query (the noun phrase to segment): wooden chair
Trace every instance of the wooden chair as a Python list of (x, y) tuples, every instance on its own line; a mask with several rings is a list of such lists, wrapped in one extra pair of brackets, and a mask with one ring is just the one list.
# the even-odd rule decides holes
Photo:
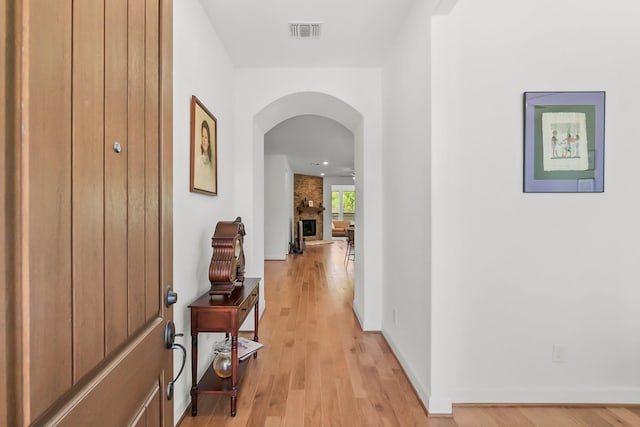
[(347, 227), (346, 231), (347, 243), (347, 247), (345, 255), (345, 263), (349, 264), (348, 263), (350, 258), (351, 259), (355, 260), (355, 228), (353, 226)]

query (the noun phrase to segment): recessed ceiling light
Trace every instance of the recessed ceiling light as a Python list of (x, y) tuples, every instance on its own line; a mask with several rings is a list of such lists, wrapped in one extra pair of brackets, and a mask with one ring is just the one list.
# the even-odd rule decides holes
[(327, 165), (330, 163), (328, 161), (324, 161), (323, 164), (323, 165)]
[(325, 176), (325, 173), (322, 173), (319, 175), (324, 176)]

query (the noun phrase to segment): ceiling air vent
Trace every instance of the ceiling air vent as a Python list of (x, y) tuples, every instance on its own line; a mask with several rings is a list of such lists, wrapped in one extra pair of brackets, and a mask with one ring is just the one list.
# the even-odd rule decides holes
[(289, 30), (291, 38), (320, 38), (321, 23), (319, 22), (289, 22)]

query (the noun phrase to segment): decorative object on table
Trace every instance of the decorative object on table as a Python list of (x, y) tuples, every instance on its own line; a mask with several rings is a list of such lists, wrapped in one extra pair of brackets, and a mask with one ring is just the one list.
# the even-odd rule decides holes
[[(252, 355), (256, 354), (264, 345), (262, 343), (243, 337), (239, 336), (237, 339), (237, 356), (239, 361), (243, 361), (247, 359)], [(213, 354), (215, 359), (219, 353), (228, 347), (231, 352), (231, 339), (228, 337), (216, 343), (215, 342)]]
[(217, 120), (201, 102), (196, 96), (192, 96), (191, 101), (191, 138), (190, 161), (190, 191), (203, 193), (211, 195), (217, 195)]
[(232, 367), (231, 342), (230, 338), (226, 338), (226, 339), (216, 344), (214, 351), (215, 356), (213, 362), (213, 367), (214, 371), (218, 377), (223, 378), (229, 378), (232, 374)]
[(240, 216), (233, 221), (221, 221), (217, 223), (214, 234), (212, 238), (212, 245), (213, 251), (209, 269), (209, 278), (211, 285), (209, 294), (214, 295), (230, 295), (234, 290), (238, 282), (241, 287), (245, 279), (245, 260), (243, 246), (245, 229)]
[(259, 342), (242, 337), (238, 337), (238, 360), (242, 361), (248, 358), (252, 355), (254, 355), (254, 359), (257, 355), (257, 351), (263, 347), (263, 344), (259, 343)]
[(524, 192), (604, 192), (604, 136), (605, 92), (524, 92)]

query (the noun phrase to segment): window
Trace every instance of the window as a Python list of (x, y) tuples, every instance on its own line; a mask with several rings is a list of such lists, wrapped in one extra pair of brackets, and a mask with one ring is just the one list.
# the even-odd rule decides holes
[(355, 214), (355, 192), (353, 191), (346, 191), (342, 193), (343, 195), (343, 212), (346, 213)]
[(340, 192), (336, 191), (332, 191), (332, 215), (337, 215), (340, 211)]
[[(332, 220), (351, 221), (355, 221), (355, 191), (341, 189), (337, 191), (332, 191)], [(351, 185), (350, 188), (354, 188)]]

